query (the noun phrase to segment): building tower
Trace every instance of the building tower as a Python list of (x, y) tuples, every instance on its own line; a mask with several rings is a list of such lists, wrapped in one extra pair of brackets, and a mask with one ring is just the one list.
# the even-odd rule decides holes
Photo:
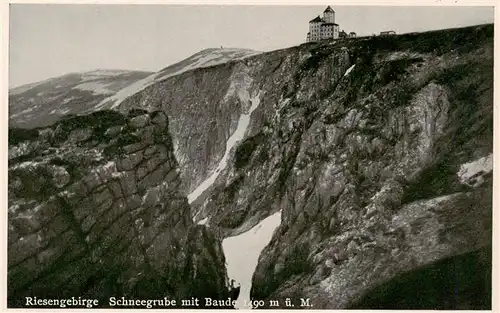
[(333, 9), (329, 6), (328, 6), (323, 13), (323, 19), (325, 23), (330, 23), (334, 24), (335, 22), (335, 13)]

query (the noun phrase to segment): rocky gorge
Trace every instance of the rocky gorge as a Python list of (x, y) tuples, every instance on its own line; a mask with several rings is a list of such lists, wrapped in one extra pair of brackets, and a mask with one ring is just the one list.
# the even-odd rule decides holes
[[(32, 129), (9, 129), (9, 302), (18, 307), (24, 296), (35, 294), (50, 297), (63, 290), (67, 295), (198, 298), (226, 299), (228, 280), (235, 275), (233, 256), (240, 253), (245, 279), (240, 281), (248, 299), (263, 300), (265, 308), (275, 308), (269, 300), (278, 300), (278, 308), (291, 308), (285, 301), (289, 298), (296, 308), (333, 309), (353, 308), (416, 309), (491, 309), (491, 287), (493, 108), (493, 25), (483, 25), (464, 28), (394, 36), (324, 41), (250, 56), (243, 59), (186, 71), (150, 85), (116, 105), (104, 104), (98, 112), (66, 118), (47, 127)], [(228, 240), (245, 235), (246, 241), (231, 245)], [(265, 242), (253, 251), (256, 241)]]
[(209, 296), (215, 299), (227, 296), (225, 266), (220, 242), (205, 227), (193, 224), (187, 199), (179, 190), (179, 172), (172, 148), (167, 116), (162, 112), (145, 113), (132, 110), (128, 116), (112, 111), (99, 111), (86, 116), (69, 118), (41, 130), (11, 129), (10, 144), (16, 146), (10, 151), (9, 188), (9, 299), (13, 306), (23, 305), (26, 296), (57, 298), (76, 296), (94, 297), (104, 303), (108, 297), (121, 296), (149, 299), (155, 297), (178, 299)]

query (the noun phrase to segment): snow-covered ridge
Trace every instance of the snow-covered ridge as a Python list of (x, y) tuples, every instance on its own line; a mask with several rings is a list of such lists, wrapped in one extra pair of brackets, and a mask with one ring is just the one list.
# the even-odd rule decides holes
[(9, 95), (17, 95), (27, 91), (43, 84), (48, 82), (52, 80), (52, 78), (46, 80), (38, 82), (28, 84), (12, 88), (13, 89), (9, 89)]
[[(109, 69), (98, 69), (90, 71), (84, 72), (79, 72), (69, 73), (62, 76), (54, 77), (50, 78), (37, 82), (27, 84), (16, 87), (9, 89), (9, 95), (17, 95), (42, 85), (55, 83), (56, 81), (60, 83), (52, 87), (59, 88), (66, 87), (70, 81), (73, 82), (76, 80), (81, 83), (79, 86), (72, 87), (77, 89), (86, 90), (93, 90), (90, 85), (86, 86), (85, 83), (98, 80), (102, 80), (111, 79), (117, 76), (126, 75), (136, 73), (136, 71), (127, 70)], [(112, 93), (115, 91), (105, 92), (108, 93)], [(102, 85), (96, 88), (102, 88)], [(98, 91), (97, 93), (103, 93)]]
[(86, 72), (70, 73), (42, 81), (13, 88), (9, 90), (9, 122), (17, 127), (30, 128), (50, 125), (66, 114), (79, 114), (93, 112), (96, 105), (103, 99), (115, 93), (122, 88), (150, 75), (150, 72), (100, 69)]
[(174, 64), (166, 68), (128, 86), (122, 89), (115, 94), (103, 100), (97, 105), (97, 109), (105, 108), (109, 108), (113, 109), (118, 107), (125, 99), (141, 91), (157, 82), (161, 81), (173, 76), (198, 68), (208, 67), (225, 63), (230, 61), (243, 59), (255, 55), (262, 53), (258, 51), (233, 48), (214, 48), (201, 51), (182, 61)]
[[(173, 71), (188, 70), (203, 67), (208, 67), (219, 64), (234, 60), (237, 60), (259, 54), (262, 52), (252, 50), (232, 48), (211, 48), (203, 50), (180, 62), (174, 64), (160, 71), (162, 73), (168, 74)], [(160, 79), (164, 79), (163, 75), (160, 75)]]

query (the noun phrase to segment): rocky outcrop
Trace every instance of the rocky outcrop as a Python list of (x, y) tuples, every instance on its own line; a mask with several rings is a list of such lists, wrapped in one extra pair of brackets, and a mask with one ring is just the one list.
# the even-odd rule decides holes
[(9, 306), (23, 306), (26, 296), (42, 298), (60, 298), (78, 296), (100, 299), (100, 307), (106, 306), (110, 296), (149, 299), (188, 299), (207, 296), (216, 299), (227, 299), (225, 263), (219, 240), (203, 226), (193, 225), (190, 209), (185, 196), (179, 189), (179, 172), (168, 130), (168, 118), (163, 112), (147, 113), (135, 110), (126, 115), (110, 111), (100, 111), (90, 115), (67, 118), (47, 128), (30, 130), (14, 129), (9, 130), (9, 179), (8, 290)]
[[(262, 253), (253, 279), (252, 298), (266, 300), (291, 298), (298, 307), (300, 298), (309, 299), (314, 308), (365, 307), (372, 291), (382, 307), (384, 302), (377, 290), (385, 285), (403, 281), (404, 274), (425, 270), (426, 266), (457, 265), (463, 278), (469, 269), (458, 266), (456, 261), (479, 257), (483, 271), (480, 277), (488, 277), (491, 260), (485, 253), (491, 245), (491, 167), (469, 165), (487, 159), (492, 152), (493, 26), (487, 25), (460, 29), (387, 37), (372, 37), (320, 42), (268, 53), (215, 67), (191, 71), (165, 80), (124, 101), (120, 109), (125, 111), (135, 107), (166, 111), (171, 119), (170, 128), (181, 169), (182, 189), (188, 194), (216, 171), (220, 171), (207, 190), (192, 203), (194, 215), (223, 236), (235, 235), (246, 231), (271, 214), (281, 210), (281, 223), (268, 246)], [(487, 286), (480, 295), (457, 291), (440, 306), (430, 301), (411, 304), (402, 300), (399, 308), (487, 308), (490, 295)], [(256, 100), (260, 104), (253, 112), (243, 138), (229, 154), (227, 165), (221, 169), (219, 165), (229, 145), (230, 137)], [(477, 284), (488, 284), (487, 278)]]

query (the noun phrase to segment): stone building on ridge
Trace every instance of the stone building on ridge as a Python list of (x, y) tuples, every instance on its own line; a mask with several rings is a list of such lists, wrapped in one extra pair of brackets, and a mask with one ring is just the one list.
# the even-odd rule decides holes
[(307, 34), (307, 42), (313, 42), (331, 38), (335, 39), (339, 37), (339, 25), (335, 23), (335, 12), (329, 5), (323, 13), (323, 17), (318, 16), (309, 22), (309, 31)]

